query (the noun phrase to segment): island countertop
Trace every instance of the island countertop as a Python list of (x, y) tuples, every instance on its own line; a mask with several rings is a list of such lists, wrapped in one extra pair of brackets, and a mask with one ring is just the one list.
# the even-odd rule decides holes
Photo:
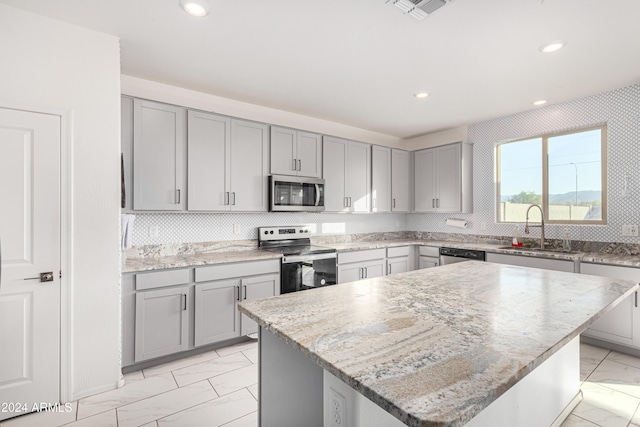
[(628, 281), (553, 271), (471, 261), (437, 268), (422, 270), (241, 303), (240, 310), (255, 320), (264, 328), (291, 345), (317, 364), (409, 426), (462, 426), (588, 327), (592, 322), (637, 290), (639, 284)]

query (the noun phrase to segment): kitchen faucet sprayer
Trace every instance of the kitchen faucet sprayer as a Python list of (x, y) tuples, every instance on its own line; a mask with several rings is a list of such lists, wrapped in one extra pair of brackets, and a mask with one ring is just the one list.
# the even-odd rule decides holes
[[(526, 220), (524, 233), (529, 234), (529, 227), (541, 227), (541, 239), (540, 248), (543, 249), (545, 248), (544, 237), (545, 239), (544, 226), (544, 214), (543, 210), (541, 206), (537, 204), (533, 204), (526, 210)], [(541, 218), (541, 225), (529, 225), (528, 220), (529, 222), (529, 212), (532, 207), (536, 207), (540, 210)]]

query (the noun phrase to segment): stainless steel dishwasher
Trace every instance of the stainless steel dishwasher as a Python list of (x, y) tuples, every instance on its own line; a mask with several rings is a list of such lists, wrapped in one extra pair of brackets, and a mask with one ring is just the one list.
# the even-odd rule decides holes
[(485, 251), (455, 248), (441, 247), (440, 250), (440, 265), (444, 265), (467, 261), (472, 260), (481, 261), (485, 261), (486, 257)]

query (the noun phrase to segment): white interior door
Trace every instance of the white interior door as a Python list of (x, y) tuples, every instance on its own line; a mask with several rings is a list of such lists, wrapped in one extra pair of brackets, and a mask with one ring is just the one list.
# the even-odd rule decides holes
[[(10, 404), (0, 412), (0, 420), (33, 411), (34, 405), (59, 403), (60, 318), (60, 116), (0, 108), (0, 190), (3, 200), (0, 204), (0, 241), (1, 249), (0, 292), (0, 340), (2, 347), (0, 354), (0, 402)], [(40, 274), (51, 272), (51, 281), (40, 282)]]

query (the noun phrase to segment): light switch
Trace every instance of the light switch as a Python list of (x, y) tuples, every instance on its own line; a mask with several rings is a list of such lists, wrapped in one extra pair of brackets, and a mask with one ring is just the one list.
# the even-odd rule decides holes
[(240, 224), (233, 224), (233, 233), (235, 234), (239, 234), (240, 232)]

